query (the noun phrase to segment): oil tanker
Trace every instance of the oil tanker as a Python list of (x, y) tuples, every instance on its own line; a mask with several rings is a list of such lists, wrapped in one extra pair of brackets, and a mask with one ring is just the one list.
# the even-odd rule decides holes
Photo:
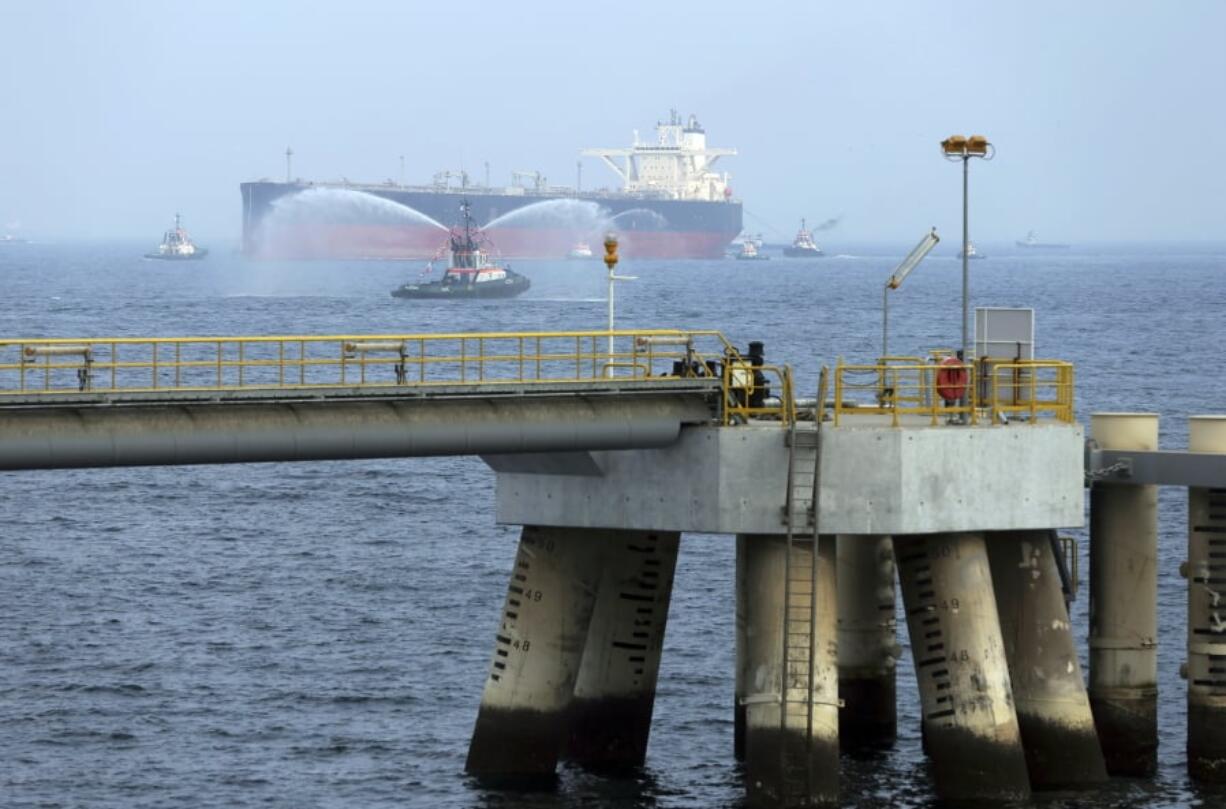
[(487, 170), (484, 184), (475, 184), (465, 171), (439, 171), (428, 186), (414, 186), (388, 181), (381, 184), (352, 183), (348, 181), (312, 182), (292, 178), (292, 150), (286, 150), (287, 181), (264, 180), (242, 183), (244, 254), (259, 259), (431, 259), (447, 244), (448, 229), (457, 223), (463, 203), (499, 255), (509, 258), (565, 258), (580, 244), (600, 240), (605, 232), (617, 232), (623, 256), (645, 258), (722, 258), (728, 244), (742, 230), (742, 206), (733, 196), (728, 174), (713, 170), (719, 158), (737, 154), (733, 149), (707, 147), (705, 131), (694, 115), (683, 121), (674, 110), (667, 121), (657, 123), (655, 141), (641, 142), (636, 131), (631, 147), (582, 149), (580, 155), (599, 158), (620, 180), (620, 188), (589, 191), (550, 185), (539, 172), (512, 172), (512, 186), (491, 187)]

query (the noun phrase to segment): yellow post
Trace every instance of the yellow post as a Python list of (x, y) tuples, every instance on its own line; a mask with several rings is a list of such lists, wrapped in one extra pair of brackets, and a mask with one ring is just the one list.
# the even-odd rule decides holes
[(614, 288), (616, 277), (613, 271), (619, 260), (618, 251), (618, 242), (616, 236), (609, 232), (604, 241), (605, 254), (604, 261), (608, 270), (608, 364), (606, 375), (612, 377), (614, 373), (612, 365), (614, 358), (614, 339), (613, 335), (615, 318), (614, 311)]

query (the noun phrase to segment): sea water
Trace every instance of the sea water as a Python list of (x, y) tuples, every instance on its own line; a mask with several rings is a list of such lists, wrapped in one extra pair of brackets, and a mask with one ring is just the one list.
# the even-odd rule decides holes
[[(744, 801), (743, 773), (732, 758), (734, 627), (733, 543), (728, 536), (685, 535), (681, 546), (646, 767), (634, 778), (612, 781), (562, 765), (556, 792), (527, 794), (486, 791), (463, 774), (464, 759), (487, 671), (518, 529), (494, 523), (493, 475), (476, 457), (229, 466), (0, 473), (0, 807), (736, 807)], [(391, 299), (388, 291), (419, 272), (420, 265), (389, 263), (257, 263), (216, 247), (206, 261), (180, 264), (139, 260), (146, 244), (14, 244), (0, 249), (0, 337), (309, 334), (604, 328), (604, 270), (600, 261), (511, 263), (534, 283), (528, 294), (510, 301), (420, 302)], [(1226, 412), (1226, 245), (1101, 245), (1047, 253), (983, 244), (988, 260), (971, 262), (972, 305), (1035, 308), (1038, 355), (1075, 362), (1077, 412), (1143, 410), (1162, 413), (1162, 446), (1184, 448), (1187, 415)], [(624, 262), (618, 271), (639, 277), (617, 290), (619, 327), (720, 329), (738, 345), (761, 339), (769, 361), (794, 365), (799, 395), (813, 395), (821, 365), (871, 360), (879, 353), (882, 285), (909, 245), (827, 245), (829, 257), (813, 260)], [(1118, 780), (1094, 794), (1037, 796), (1035, 806), (1128, 807), (1222, 806), (1226, 797), (1190, 783), (1185, 774), (1184, 658), (1186, 505), (1182, 489), (1161, 495), (1160, 644), (1160, 768), (1152, 780)], [(898, 665), (899, 737), (893, 750), (864, 759), (843, 758), (843, 805), (851, 807), (915, 807), (935, 801), (919, 742), (919, 709), (908, 650)], [(891, 298), (891, 354), (913, 354), (960, 343), (961, 267), (951, 250), (930, 256)], [(1085, 586), (1072, 616), (1082, 649), (1087, 631)], [(1087, 569), (1085, 530), (1079, 530), (1083, 569)]]

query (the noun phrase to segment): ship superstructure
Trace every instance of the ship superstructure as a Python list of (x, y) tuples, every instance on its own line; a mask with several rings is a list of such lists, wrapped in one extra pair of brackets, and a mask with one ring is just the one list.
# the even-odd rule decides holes
[(742, 228), (742, 206), (733, 197), (727, 174), (714, 171), (715, 161), (736, 151), (707, 147), (705, 132), (693, 115), (685, 122), (675, 113), (657, 125), (656, 143), (635, 142), (629, 149), (583, 149), (581, 154), (599, 157), (616, 171), (622, 187), (589, 190), (551, 185), (540, 172), (514, 171), (509, 186), (491, 185), (487, 167), (484, 184), (474, 184), (472, 175), (463, 170), (437, 172), (429, 185), (408, 185), (390, 180), (383, 183), (311, 182), (293, 178), (287, 155), (286, 182), (265, 180), (243, 183), (243, 252), (251, 257), (281, 259), (429, 259), (438, 245), (440, 222), (450, 221), (461, 202), (468, 200), (474, 220), (503, 257), (565, 259), (578, 243), (601, 241), (607, 232), (617, 232), (623, 256), (643, 258), (720, 258)]
[(721, 201), (731, 196), (728, 174), (714, 171), (713, 166), (722, 157), (736, 155), (736, 149), (707, 147), (705, 131), (693, 114), (683, 123), (676, 110), (672, 110), (667, 123), (658, 123), (656, 127), (657, 138), (654, 143), (642, 142), (636, 130), (631, 148), (593, 148), (581, 150), (581, 155), (598, 157), (618, 175), (622, 182), (622, 191), (627, 194), (683, 200)]

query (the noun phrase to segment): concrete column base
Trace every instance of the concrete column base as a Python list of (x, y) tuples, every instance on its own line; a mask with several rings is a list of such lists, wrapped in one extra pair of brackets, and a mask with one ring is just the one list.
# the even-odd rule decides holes
[(1107, 781), (1106, 769), (1081, 671), (1049, 531), (994, 533), (987, 537), (987, 548), (1016, 709), (1032, 787), (1036, 789), (1078, 788), (1097, 785)]
[(745, 761), (745, 708), (744, 699), (748, 694), (748, 683), (750, 676), (748, 669), (747, 613), (746, 602), (748, 597), (745, 579), (746, 565), (746, 536), (737, 534), (735, 541), (735, 672), (733, 706), (733, 715), (734, 731), (733, 748), (734, 758), (738, 761)]
[[(835, 566), (834, 537), (822, 537), (815, 556), (813, 540), (794, 539), (789, 579), (785, 539), (777, 536), (743, 536), (745, 600), (745, 752), (748, 805), (754, 807), (808, 806), (837, 803), (839, 771)], [(786, 609), (791, 637), (785, 651), (784, 618)], [(816, 567), (817, 593), (812, 592), (814, 563)]]
[[(1198, 780), (1209, 783), (1226, 783), (1226, 620), (1226, 489), (1197, 488), (1189, 488), (1188, 623), (1188, 709), (1187, 752), (1189, 773)], [(1226, 453), (1226, 416), (1195, 416), (1189, 419), (1189, 451)]]
[(974, 533), (894, 536), (894, 544), (922, 706), (924, 734), (938, 796), (947, 801), (986, 801), (1028, 798), (1030, 787), (1017, 717), (1013, 706), (1012, 689), (983, 535)]
[(524, 526), (501, 617), (490, 674), (487, 679), (466, 762), (466, 772), (490, 783), (533, 785), (552, 781), (567, 725), (567, 713), (580, 665), (601, 573), (601, 543), (598, 531)]
[[(1090, 581), (1089, 698), (1109, 775), (1149, 776), (1157, 769), (1157, 486), (1095, 484), (1090, 491)], [(1158, 417), (1151, 414), (1093, 414), (1091, 430), (1098, 445), (1110, 449), (1155, 450), (1158, 443)]]
[(895, 570), (892, 541), (886, 536), (838, 535), (837, 541), (839, 692), (843, 707), (839, 714), (840, 745), (842, 750), (872, 749), (892, 746), (896, 736), (895, 665), (897, 650), (895, 615)]
[(603, 572), (569, 712), (565, 757), (598, 771), (623, 771), (641, 766), (645, 759), (680, 535), (676, 532), (603, 531)]
[(1115, 776), (1146, 777), (1156, 774), (1158, 741), (1157, 732), (1157, 688), (1123, 688), (1112, 691), (1104, 688), (1090, 688), (1089, 698), (1108, 773)]

